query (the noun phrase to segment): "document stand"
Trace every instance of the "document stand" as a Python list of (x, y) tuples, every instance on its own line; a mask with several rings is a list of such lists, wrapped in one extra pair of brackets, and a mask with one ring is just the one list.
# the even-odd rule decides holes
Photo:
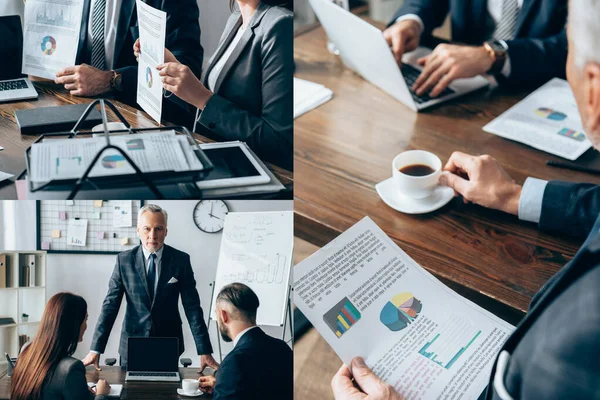
[[(122, 187), (130, 187), (132, 183), (132, 178), (136, 177), (159, 199), (165, 198), (156, 186), (155, 181), (163, 183), (181, 183), (185, 181), (196, 182), (204, 179), (213, 168), (213, 164), (204, 153), (187, 128), (183, 126), (148, 128), (132, 128), (131, 126), (111, 102), (103, 99), (98, 99), (91, 103), (70, 132), (50, 133), (40, 136), (34, 143), (38, 143), (48, 137), (56, 137), (65, 136), (69, 139), (76, 139), (80, 133), (79, 127), (94, 107), (99, 103), (104, 129), (104, 136), (106, 140), (106, 144), (95, 156), (83, 175), (78, 179), (53, 180), (42, 184), (37, 185), (30, 181), (29, 184), (31, 192), (56, 190), (72, 190), (66, 199), (72, 200), (85, 184), (94, 189)], [(193, 152), (203, 166), (203, 170), (189, 171), (165, 171), (146, 173), (142, 172), (124, 150), (110, 143), (110, 133), (128, 134), (152, 132), (172, 131), (170, 130), (181, 131), (185, 134)], [(90, 173), (104, 152), (109, 149), (117, 151), (134, 170), (135, 174), (120, 175), (107, 177), (89, 177)], [(106, 105), (113, 111), (121, 123), (125, 125), (126, 129), (109, 131), (107, 124)], [(26, 169), (18, 178), (19, 179), (31, 172), (31, 146), (25, 151)], [(90, 134), (92, 132), (85, 132), (80, 134)]]

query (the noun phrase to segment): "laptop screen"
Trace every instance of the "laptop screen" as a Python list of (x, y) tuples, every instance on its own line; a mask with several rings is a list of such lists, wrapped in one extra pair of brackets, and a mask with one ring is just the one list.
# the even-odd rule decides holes
[(10, 16), (0, 16), (0, 60), (4, 60), (0, 64), (0, 81), (25, 77), (21, 74), (22, 66), (23, 36), (20, 17), (15, 14)]
[(128, 340), (128, 349), (127, 370), (138, 372), (178, 372), (179, 347), (177, 338), (134, 338), (130, 337)]

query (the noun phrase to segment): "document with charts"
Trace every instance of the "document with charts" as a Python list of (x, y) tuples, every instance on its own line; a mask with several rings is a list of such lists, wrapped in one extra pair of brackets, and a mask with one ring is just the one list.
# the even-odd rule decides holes
[(476, 399), (486, 387), (496, 355), (514, 327), (457, 294), (420, 266), (404, 253), (370, 218), (366, 217), (313, 255), (294, 267), (294, 302), (345, 363), (349, 365), (354, 357), (361, 356), (376, 374), (408, 399)]
[(558, 78), (554, 78), (539, 88), (491, 122), (484, 126), (483, 130), (493, 134), (526, 144), (537, 149), (574, 161), (592, 146), (591, 142), (586, 138), (575, 100), (572, 92), (567, 81)]
[(161, 79), (156, 68), (160, 64), (164, 63), (164, 57), (166, 34), (166, 26), (167, 14), (150, 6), (140, 0), (136, 0), (139, 25), (139, 33), (141, 52), (139, 59), (138, 70), (137, 103), (154, 119), (159, 123), (161, 118), (163, 91)]
[(63, 68), (75, 65), (79, 40), (84, 0), (29, 0), (25, 3), (24, 22), (24, 35), (22, 69), (22, 73), (54, 80), (57, 72)]

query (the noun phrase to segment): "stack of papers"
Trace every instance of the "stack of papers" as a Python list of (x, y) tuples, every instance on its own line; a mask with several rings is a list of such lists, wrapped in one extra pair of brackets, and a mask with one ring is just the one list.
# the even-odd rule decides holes
[[(203, 166), (197, 158), (185, 136), (176, 135), (174, 131), (166, 131), (154, 133), (136, 134), (111, 137), (110, 143), (124, 150), (142, 172), (147, 173), (170, 171), (182, 172), (202, 170)], [(106, 145), (106, 139), (102, 137), (94, 138), (70, 139), (51, 139), (38, 143), (33, 144), (31, 150), (31, 164), (29, 180), (35, 183), (43, 183), (53, 180), (77, 179), (82, 176), (94, 158)], [(112, 176), (134, 174), (135, 171), (121, 154), (115, 150), (110, 149), (103, 152), (90, 173), (89, 177)]]
[(483, 130), (490, 133), (526, 144), (540, 150), (574, 161), (592, 146), (584, 133), (582, 124), (574, 97), (567, 81), (558, 78), (554, 78), (485, 126)]
[(333, 92), (322, 85), (297, 78), (294, 78), (294, 119), (315, 108), (323, 104), (331, 99), (333, 95)]

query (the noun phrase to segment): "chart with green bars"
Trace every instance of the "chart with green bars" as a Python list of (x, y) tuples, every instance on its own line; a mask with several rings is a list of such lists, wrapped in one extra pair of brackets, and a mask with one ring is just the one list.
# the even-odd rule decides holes
[(324, 321), (338, 338), (339, 338), (351, 328), (361, 317), (360, 313), (346, 296), (344, 298), (328, 311), (323, 317)]
[(451, 318), (449, 324), (445, 324), (436, 335), (421, 348), (418, 353), (446, 369), (450, 369), (455, 363), (477, 339), (481, 335), (482, 331), (476, 329), (468, 323), (457, 318)]

